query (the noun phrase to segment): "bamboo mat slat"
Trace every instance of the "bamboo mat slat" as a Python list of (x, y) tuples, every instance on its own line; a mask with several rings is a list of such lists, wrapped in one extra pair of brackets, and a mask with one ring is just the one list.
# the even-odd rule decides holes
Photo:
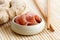
[[(24, 36), (14, 33), (11, 29), (11, 28), (10, 28), (11, 26), (10, 26), (10, 22), (7, 23), (1, 26), (0, 26), (0, 40), (60, 40), (60, 27), (59, 27), (60, 25), (58, 25), (59, 23), (57, 23), (55, 25), (53, 25), (55, 30), (55, 32), (51, 32), (47, 30), (46, 28), (42, 32), (36, 35), (32, 35), (32, 36)], [(27, 0), (26, 4), (28, 4), (28, 8), (31, 8), (31, 9), (29, 9), (30, 10), (32, 9), (32, 12), (34, 10), (35, 11), (36, 10), (36, 14), (38, 12), (39, 13), (36, 9), (34, 9), (35, 7), (33, 7), (34, 5), (32, 6), (32, 3), (29, 3), (31, 0), (29, 1), (29, 0)], [(42, 0), (40, 1), (42, 5), (43, 2), (41, 2), (41, 1), (44, 1)], [(54, 24), (56, 22), (54, 21), (54, 23), (51, 23)], [(53, 11), (57, 11), (55, 9)], [(55, 12), (55, 13), (58, 13), (58, 12)], [(26, 0), (23, 0), (26, 1)], [(54, 13), (54, 12), (51, 12)], [(56, 2), (57, 2), (57, 1)], [(27, 3), (28, 2), (28, 3)], [(44, 5), (45, 5), (45, 4)], [(32, 8), (31, 7), (32, 7)], [(33, 8), (33, 9), (32, 8)], [(54, 15), (54, 14), (53, 14)], [(54, 17), (53, 17), (54, 18)]]

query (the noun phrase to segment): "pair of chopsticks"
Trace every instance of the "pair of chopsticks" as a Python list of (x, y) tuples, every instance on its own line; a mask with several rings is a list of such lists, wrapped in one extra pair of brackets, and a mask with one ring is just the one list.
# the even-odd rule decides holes
[(51, 24), (49, 20), (50, 18), (49, 19), (50, 12), (49, 7), (50, 1), (48, 0), (47, 4), (49, 5), (47, 5), (48, 9), (48, 13), (47, 11), (48, 15), (46, 16), (44, 11), (40, 5), (37, 5), (39, 4), (35, 1), (37, 0), (33, 0), (34, 4), (35, 4), (39, 11), (40, 12), (47, 23), (47, 30), (51, 30), (49, 31), (54, 32), (53, 26)]

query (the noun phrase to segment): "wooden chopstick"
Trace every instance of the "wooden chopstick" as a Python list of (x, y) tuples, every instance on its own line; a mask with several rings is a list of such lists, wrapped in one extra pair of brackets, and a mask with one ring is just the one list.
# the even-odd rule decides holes
[(50, 20), (50, 9), (49, 8), (50, 4), (49, 0), (47, 0), (47, 14), (48, 12), (47, 17), (48, 15), (47, 22), (47, 29), (50, 30), (50, 25), (49, 20), (50, 22), (49, 18)]
[[(33, 1), (40, 12), (47, 23), (48, 25), (47, 24), (47, 29), (48, 29), (52, 32), (54, 32), (54, 30), (52, 26), (49, 21), (49, 17), (48, 17), (46, 16), (44, 11), (43, 10), (39, 4), (39, 7), (36, 1), (37, 0), (33, 0)], [(49, 2), (48, 5), (48, 12), (46, 13), (49, 13)], [(49, 14), (47, 15), (49, 16)]]
[(47, 9), (48, 16), (47, 21), (47, 29), (53, 32), (54, 32), (53, 26), (51, 25), (50, 20), (50, 0), (47, 0), (47, 5), (48, 9), (47, 7), (48, 11)]
[(45, 20), (46, 21), (47, 21), (47, 17), (44, 11), (43, 12), (43, 8), (40, 7), (42, 6), (39, 7), (36, 1), (37, 0), (33, 0), (34, 3), (38, 9)]

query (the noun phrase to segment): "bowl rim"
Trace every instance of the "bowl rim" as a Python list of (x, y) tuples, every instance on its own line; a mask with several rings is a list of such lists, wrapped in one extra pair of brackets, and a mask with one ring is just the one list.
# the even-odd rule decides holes
[[(20, 26), (25, 26), (27, 25), (23, 25), (17, 24), (15, 21), (14, 23), (15, 18), (19, 17), (20, 16), (22, 15), (17, 15), (19, 16), (15, 16), (12, 20), (13, 23)], [(31, 25), (27, 27), (39, 25), (44, 21), (41, 17), (42, 21), (41, 22), (35, 25)]]

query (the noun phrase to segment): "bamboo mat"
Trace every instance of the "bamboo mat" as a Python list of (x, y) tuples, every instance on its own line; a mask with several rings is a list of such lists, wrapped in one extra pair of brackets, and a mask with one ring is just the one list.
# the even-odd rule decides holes
[[(32, 35), (32, 36), (22, 36), (22, 35), (20, 35), (13, 32), (10, 27), (12, 27), (10, 26), (10, 22), (7, 23), (6, 24), (0, 26), (0, 40), (60, 40), (60, 27), (58, 25), (53, 28), (55, 29), (55, 32), (51, 32), (47, 30), (46, 28), (42, 32), (36, 35)], [(26, 1), (26, 0), (25, 0)], [(28, 0), (27, 1), (28, 1)], [(31, 6), (31, 5), (30, 5)], [(29, 8), (30, 8), (30, 7)], [(34, 7), (33, 7), (34, 8)], [(33, 10), (33, 9), (32, 9)], [(35, 9), (34, 9), (35, 10)], [(55, 22), (54, 23), (55, 23)], [(54, 26), (54, 25), (53, 26)]]
[(28, 36), (19, 35), (19, 34), (13, 32), (10, 27), (11, 27), (10, 24), (10, 22), (7, 23), (2, 26), (0, 26), (0, 40), (60, 40), (59, 36), (60, 37), (59, 35), (60, 33), (59, 31), (60, 29), (59, 30), (57, 26), (55, 29), (55, 33), (54, 31), (53, 33), (49, 31), (45, 28), (42, 32), (36, 35)]

